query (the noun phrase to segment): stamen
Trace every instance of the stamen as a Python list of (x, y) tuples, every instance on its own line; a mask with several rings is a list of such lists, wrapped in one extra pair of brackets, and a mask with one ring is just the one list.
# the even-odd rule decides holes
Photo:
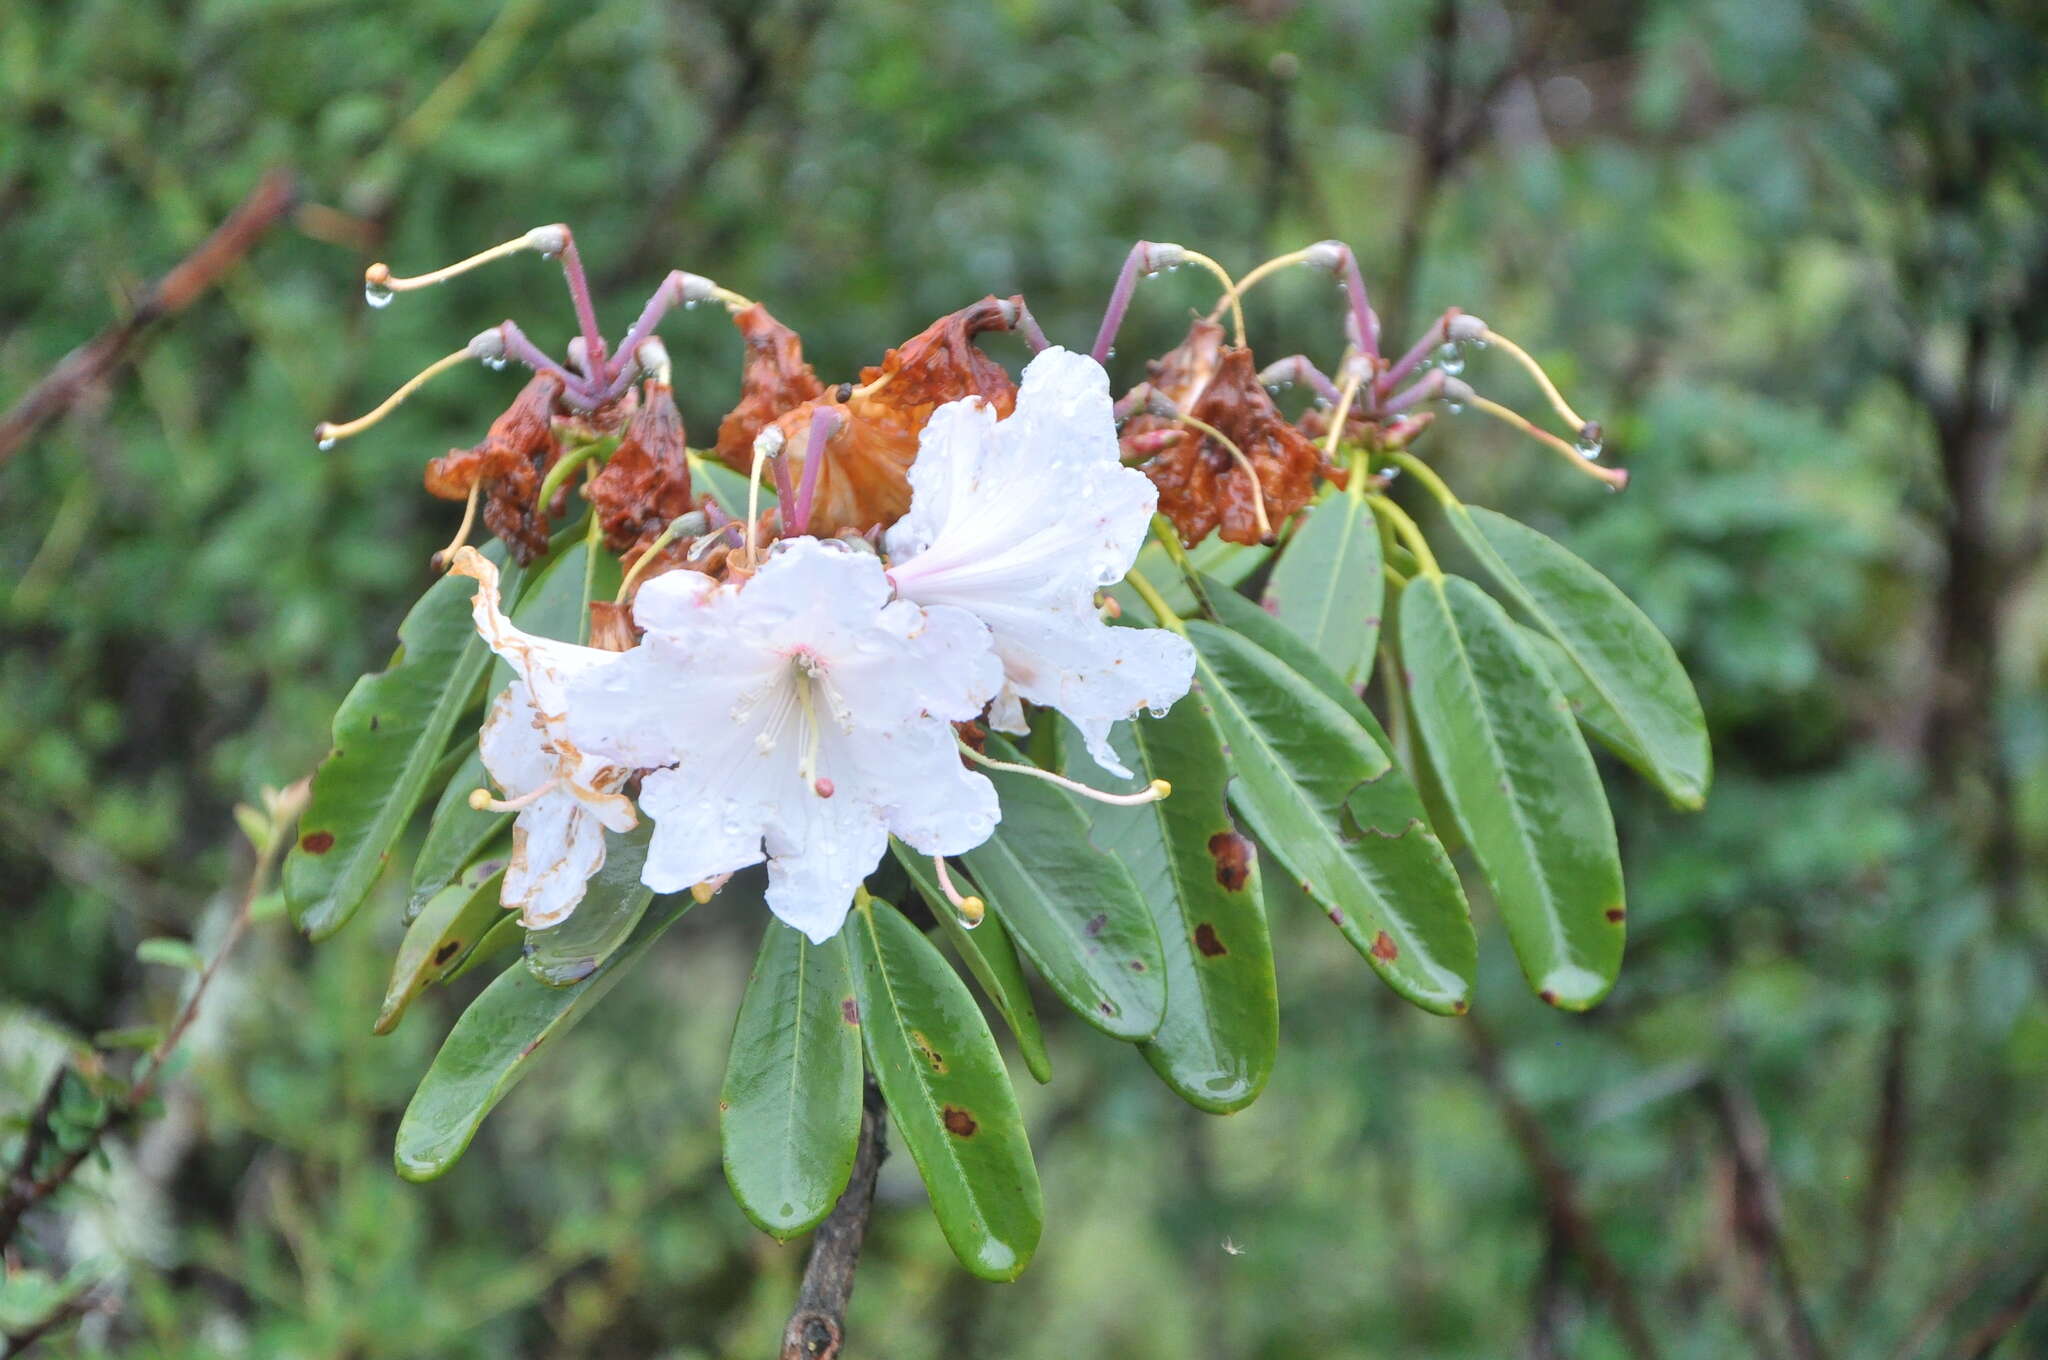
[(779, 455), (786, 440), (786, 435), (780, 426), (771, 425), (764, 429), (754, 442), (749, 484), (748, 522), (745, 529), (744, 548), (748, 566), (752, 568), (758, 564), (757, 534), (760, 516), (759, 496), (764, 465), (769, 458)]
[(686, 514), (671, 520), (643, 554), (637, 558), (625, 574), (614, 601), (617, 606), (626, 603), (635, 584), (650, 562), (682, 532), (689, 526), (693, 516)]
[(496, 812), (515, 812), (530, 806), (560, 787), (562, 781), (558, 776), (525, 795), (510, 800), (500, 800), (492, 796), (488, 789), (478, 787), (468, 795), (468, 804), (473, 810)]
[(1265, 495), (1256, 470), (1250, 459), (1238, 445), (1214, 426), (1184, 412), (1176, 412), (1174, 418), (1218, 443), (1229, 453), (1248, 480), (1252, 491), (1255, 522), (1262, 542), (1270, 546), (1275, 537), (1265, 504)]
[(987, 768), (1030, 776), (1051, 783), (1090, 800), (1114, 806), (1133, 806), (1151, 803), (1169, 796), (1172, 790), (1170, 782), (1163, 779), (1153, 779), (1145, 790), (1128, 794), (1113, 794), (1099, 790), (1034, 765), (1003, 761), (988, 756), (956, 738), (961, 751), (971, 760)]
[(1348, 360), (1343, 366), (1346, 377), (1333, 411), (1332, 419), (1325, 439), (1324, 456), (1326, 462), (1334, 465), (1345, 424), (1360, 387), (1363, 376), (1362, 367)]
[(1466, 384), (1454, 379), (1444, 383), (1446, 400), (1468, 403), (1474, 408), (1518, 430), (1560, 453), (1578, 470), (1601, 481), (1614, 491), (1621, 491), (1628, 483), (1628, 473), (1625, 469), (1602, 466), (1582, 456), (1578, 448), (1556, 435), (1537, 426), (1515, 411), (1479, 395)]
[(482, 478), (473, 483), (467, 498), (465, 512), (456, 533), (447, 546), (435, 553), (429, 560), (434, 569), (444, 570), (452, 563), (455, 553), (466, 544), (473, 527), (479, 505)]
[[(799, 653), (794, 662), (794, 687), (797, 704), (801, 712), (806, 732), (803, 754), (799, 762), (798, 773), (804, 783), (816, 790), (821, 783), (829, 790), (832, 786), (830, 779), (819, 779), (817, 768), (822, 736), (822, 726), (818, 720), (813, 695), (813, 665), (806, 654)], [(830, 792), (819, 795), (829, 798)]]
[(373, 263), (365, 271), (366, 288), (384, 290), (389, 293), (418, 290), (435, 285), (496, 260), (528, 250), (547, 255), (560, 254), (567, 240), (567, 229), (559, 223), (532, 229), (520, 237), (505, 242), (438, 270), (422, 275), (403, 278), (392, 275), (388, 265), (382, 262)]
[(1263, 262), (1237, 281), (1217, 303), (1208, 315), (1208, 321), (1216, 322), (1226, 307), (1234, 305), (1254, 286), (1271, 275), (1295, 264), (1308, 261), (1313, 247), (1285, 253)]
[(1497, 346), (1520, 364), (1538, 384), (1553, 408), (1573, 431), (1583, 433), (1589, 423), (1579, 416), (1566, 401), (1540, 364), (1517, 344), (1489, 328), (1481, 327), (1478, 338), (1483, 342)]
[(1223, 286), (1233, 314), (1234, 344), (1240, 349), (1246, 346), (1246, 333), (1243, 309), (1235, 290), (1235, 284), (1230, 275), (1219, 263), (1207, 255), (1191, 250), (1183, 250), (1187, 261), (1208, 270), (1216, 276)]
[(980, 924), (985, 917), (985, 904), (979, 896), (961, 895), (953, 885), (945, 858), (941, 856), (934, 856), (933, 860), (938, 885), (952, 907), (962, 926), (971, 930)]
[(377, 424), (418, 389), (440, 374), (472, 357), (471, 349), (466, 347), (436, 361), (402, 385), (374, 409), (357, 419), (342, 423), (320, 422), (314, 432), (318, 447), (324, 451), (332, 448), (336, 442), (353, 436)]

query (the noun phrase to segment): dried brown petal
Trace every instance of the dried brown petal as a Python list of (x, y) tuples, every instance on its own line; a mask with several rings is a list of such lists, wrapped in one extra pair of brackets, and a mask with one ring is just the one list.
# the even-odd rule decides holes
[(430, 494), (446, 499), (464, 500), (481, 481), (484, 497), (483, 517), (487, 526), (502, 539), (521, 563), (529, 562), (547, 549), (548, 508), (534, 505), (546, 473), (562, 454), (553, 426), (553, 410), (563, 388), (558, 380), (546, 374), (536, 375), (492, 424), (484, 442), (468, 450), (454, 450), (426, 465), (425, 486)]
[[(1269, 522), (1276, 528), (1313, 498), (1321, 458), (1317, 446), (1284, 418), (1261, 383), (1249, 348), (1222, 346), (1220, 327), (1198, 320), (1184, 344), (1152, 364), (1152, 386), (1184, 412), (1216, 428), (1241, 449), (1256, 472)], [(1228, 541), (1251, 544), (1261, 541), (1252, 483), (1226, 448), (1165, 416), (1141, 413), (1126, 423), (1121, 437), (1128, 456), (1152, 455), (1143, 469), (1159, 489), (1159, 510), (1173, 522), (1183, 541), (1191, 546), (1216, 530)], [(1161, 435), (1174, 428), (1186, 431), (1185, 437), (1168, 443)]]
[(629, 606), (609, 601), (591, 601), (589, 606), (591, 622), (589, 646), (618, 653), (630, 649), (637, 644), (637, 633), (631, 618)]
[(670, 386), (648, 381), (644, 403), (628, 422), (621, 441), (603, 470), (583, 490), (598, 515), (608, 549), (621, 553), (646, 536), (659, 534), (670, 521), (692, 509), (692, 493), (683, 422), (673, 400)]
[(823, 537), (849, 530), (861, 533), (891, 524), (907, 510), (910, 498), (907, 470), (917, 455), (920, 432), (937, 406), (970, 396), (980, 397), (1004, 417), (1014, 409), (1017, 388), (1005, 369), (970, 342), (975, 334), (1012, 328), (1022, 299), (1001, 300), (991, 296), (934, 322), (926, 330), (887, 353), (882, 364), (862, 370), (861, 385), (842, 404), (834, 391), (779, 417), (793, 483), (801, 483), (813, 415), (821, 406), (838, 405), (842, 420), (825, 445), (807, 532)]
[(770, 315), (766, 308), (757, 303), (732, 315), (746, 345), (740, 402), (720, 423), (715, 448), (716, 455), (729, 466), (745, 473), (750, 468), (753, 444), (762, 429), (780, 415), (820, 395), (826, 390), (802, 355), (801, 338)]

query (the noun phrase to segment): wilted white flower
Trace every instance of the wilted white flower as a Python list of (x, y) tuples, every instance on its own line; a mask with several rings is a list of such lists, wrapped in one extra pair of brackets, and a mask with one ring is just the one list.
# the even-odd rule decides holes
[(908, 513), (888, 531), (889, 576), (902, 598), (924, 605), (935, 619), (953, 607), (986, 623), (1002, 663), (1004, 684), (990, 718), (1001, 731), (1024, 731), (1021, 699), (1059, 710), (1078, 727), (1097, 763), (1129, 777), (1107, 742), (1111, 725), (1145, 707), (1163, 711), (1188, 691), (1195, 659), (1187, 641), (1165, 630), (1108, 626), (1096, 611), (1095, 592), (1124, 578), (1142, 546), (1157, 502), (1157, 489), (1142, 473), (1122, 466), (1106, 373), (1086, 355), (1051, 347), (1026, 367), (1013, 415), (999, 421), (992, 409), (973, 399), (948, 404), (932, 414), (909, 474), (913, 495)]
[(501, 899), (529, 928), (545, 928), (564, 920), (583, 898), (588, 880), (605, 862), (604, 831), (626, 832), (638, 823), (632, 804), (620, 791), (632, 770), (580, 751), (566, 731), (566, 687), (572, 678), (617, 663), (620, 654), (530, 635), (516, 628), (502, 612), (497, 567), (466, 545), (456, 551), (450, 568), (479, 582), (473, 605), (477, 628), (494, 652), (513, 666), (517, 677), (495, 700), (480, 732), (480, 755), (487, 770), (508, 797), (500, 802), (479, 789), (471, 806), (517, 811)]
[(983, 625), (959, 611), (925, 611), (892, 595), (876, 557), (807, 537), (782, 542), (744, 585), (719, 585), (698, 572), (669, 572), (641, 586), (633, 606), (642, 641), (610, 665), (583, 670), (568, 686), (569, 727), (579, 745), (627, 766), (653, 769), (643, 780), (639, 804), (655, 826), (642, 880), (657, 891), (673, 892), (767, 859), (769, 905), (776, 915), (820, 943), (839, 930), (857, 885), (877, 866), (892, 833), (926, 855), (958, 854), (986, 840), (1000, 814), (992, 784), (962, 766), (951, 722), (976, 717), (1002, 681)]

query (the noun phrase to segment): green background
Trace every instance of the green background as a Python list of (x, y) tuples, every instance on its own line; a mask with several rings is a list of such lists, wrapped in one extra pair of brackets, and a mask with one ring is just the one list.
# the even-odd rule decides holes
[[(1275, 902), (1283, 1049), (1262, 1100), (1224, 1120), (1181, 1107), (1134, 1052), (1045, 1007), (1055, 1082), (1019, 1087), (1046, 1187), (1046, 1241), (1022, 1282), (984, 1286), (954, 1267), (905, 1155), (890, 1160), (852, 1311), (855, 1356), (1602, 1356), (1626, 1354), (1619, 1293), (1666, 1356), (2043, 1354), (2048, 1320), (2023, 1312), (2048, 1270), (2048, 985), (2042, 900), (2048, 860), (2048, 602), (2039, 555), (2048, 445), (2048, 12), (2027, 3), (1383, 3), (511, 4), (0, 1), (0, 404), (6, 404), (194, 245), (269, 166), (290, 166), (317, 212), (287, 225), (0, 473), (0, 1112), (31, 1101), (53, 1041), (167, 1015), (178, 977), (134, 961), (140, 939), (216, 932), (239, 861), (229, 806), (310, 769), (348, 683), (378, 664), (460, 511), (420, 492), (424, 460), (477, 438), (516, 380), (467, 367), (329, 455), (309, 437), (507, 315), (552, 347), (573, 329), (557, 273), (529, 256), (372, 312), (358, 280), (372, 258), (416, 272), (555, 219), (572, 223), (614, 332), (670, 267), (688, 268), (769, 303), (832, 380), (981, 293), (1023, 291), (1054, 340), (1084, 346), (1130, 240), (1179, 240), (1236, 268), (1330, 235), (1356, 246), (1394, 346), (1445, 304), (1471, 309), (1539, 355), (1635, 479), (1618, 498), (1474, 413), (1443, 419), (1421, 447), (1465, 495), (1550, 531), (1611, 575), (1678, 644), (1714, 727), (1717, 779), (1706, 812), (1686, 817), (1606, 760), (1630, 885), (1630, 953), (1612, 997), (1582, 1018), (1530, 998), (1490, 918), (1475, 1016), (1454, 1022), (1407, 1010), (1307, 907)], [(37, 1252), (118, 1263), (121, 1305), (52, 1352), (161, 1357), (769, 1355), (803, 1258), (749, 1228), (720, 1181), (714, 1102), (760, 919), (700, 910), (490, 1119), (466, 1161), (433, 1186), (401, 1184), (388, 1161), (398, 1112), (473, 983), (424, 997), (393, 1038), (371, 1038), (403, 886), (393, 882), (350, 929), (316, 951), (268, 919), (222, 978), (164, 1113), (32, 1232)], [(706, 443), (735, 391), (738, 341), (710, 308), (666, 327), (693, 442)], [(1248, 307), (1259, 354), (1334, 360), (1337, 298), (1299, 272), (1261, 287)], [(1192, 269), (1143, 283), (1112, 369), (1128, 383), (1214, 293)], [(1465, 378), (1533, 415), (1541, 400), (1505, 359), (1477, 353)]]

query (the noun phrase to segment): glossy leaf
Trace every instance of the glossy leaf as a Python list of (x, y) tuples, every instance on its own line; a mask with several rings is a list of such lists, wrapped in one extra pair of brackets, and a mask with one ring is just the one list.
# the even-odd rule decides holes
[[(1213, 534), (1184, 553), (1197, 571), (1232, 589), (1257, 571), (1276, 551), (1268, 546), (1235, 544)], [(1147, 541), (1142, 547), (1133, 569), (1157, 587), (1170, 607), (1185, 615), (1199, 609), (1194, 592), (1185, 582), (1173, 560), (1156, 541)], [(1126, 583), (1118, 583), (1108, 591), (1127, 610), (1137, 610), (1140, 618), (1151, 617), (1140, 596)]]
[[(360, 678), (333, 718), (333, 749), (314, 775), (309, 804), (299, 824), (299, 837), (283, 867), (283, 888), (295, 920), (315, 939), (325, 938), (346, 922), (373, 887), (407, 821), (418, 806), (457, 721), (471, 701), (489, 654), (472, 626), (470, 608), (475, 582), (452, 573), (433, 584), (400, 627), (400, 649), (388, 670)], [(488, 553), (497, 561), (503, 549), (493, 544)], [(516, 583), (517, 567), (504, 571)]]
[(467, 804), (471, 792), (490, 783), (474, 740), (468, 739), (468, 749), (445, 784), (431, 816), (429, 828), (414, 861), (407, 911), (408, 923), (501, 833), (510, 827), (514, 814), (478, 811)]
[[(1224, 1114), (1248, 1106), (1264, 1087), (1276, 1058), (1278, 1039), (1277, 987), (1255, 848), (1237, 829), (1226, 807), (1228, 771), (1210, 703), (1204, 693), (1184, 697), (1162, 718), (1141, 717), (1114, 729), (1112, 743), (1122, 761), (1142, 778), (1166, 778), (1174, 792), (1164, 800), (1136, 807), (1093, 806), (1093, 840), (1129, 868), (1154, 916), (1166, 969), (1166, 1008), (1158, 1032), (1140, 1047), (1147, 1060), (1172, 1090), (1201, 1109)], [(1091, 764), (1076, 739), (1061, 746), (1079, 759), (1068, 763), (1068, 775), (1082, 778)]]
[[(1166, 984), (1162, 952), (1151, 915), (1128, 869), (1089, 840), (1089, 823), (1072, 796), (1044, 781), (1016, 773), (986, 771), (996, 784), (1003, 816), (990, 839), (963, 857), (989, 907), (1062, 1001), (1094, 1026), (1119, 1039), (1144, 1040), (1158, 1029), (1164, 1012)], [(1022, 759), (1008, 744), (991, 737), (988, 754), (1010, 762)]]
[(582, 983), (556, 988), (543, 983), (521, 962), (505, 970), (482, 992), (457, 1021), (409, 1103), (398, 1130), (394, 1159), (400, 1176), (416, 1181), (430, 1180), (448, 1171), (466, 1150), (483, 1118), (531, 1068), (536, 1053), (580, 1021), (694, 902), (687, 894), (665, 900), (665, 910), (646, 922), (634, 940)]
[(1254, 602), (1211, 578), (1204, 578), (1203, 606), (1206, 612), (1217, 622), (1267, 652), (1339, 706), (1361, 726), (1384, 751), (1392, 752), (1392, 744), (1378, 719), (1361, 699), (1358, 692), (1307, 644)]
[(1618, 740), (1616, 750), (1683, 809), (1701, 807), (1711, 779), (1711, 752), (1699, 700), (1672, 647), (1645, 614), (1602, 574), (1549, 537), (1500, 513), (1479, 507), (1463, 507), (1464, 517), (1453, 511), (1450, 519), (1515, 606), (1556, 642), (1582, 673), (1581, 687), (1596, 697)]
[(847, 1185), (856, 1152), (862, 1109), (863, 1061), (857, 1004), (843, 934), (815, 946), (801, 933), (771, 918), (737, 1017), (719, 1106), (725, 1177), (744, 1213), (760, 1228), (781, 1240), (811, 1228), (828, 1214)]
[(988, 914), (972, 931), (962, 924), (939, 888), (930, 859), (893, 840), (891, 844), (897, 860), (927, 904), (957, 955), (962, 959), (1017, 1040), (1019, 1052), (1032, 1076), (1042, 1084), (1051, 1081), (1051, 1066), (1033, 1001), (1011, 937), (996, 915)]
[(397, 1026), (413, 999), (429, 985), (449, 978), (483, 937), (506, 916), (500, 901), (503, 877), (503, 860), (482, 862), (430, 898), (408, 927), (399, 947), (380, 1012), (372, 1027), (375, 1034), (387, 1034)]
[(1378, 641), (1385, 584), (1380, 536), (1370, 508), (1346, 491), (1331, 487), (1281, 553), (1265, 589), (1266, 608), (1350, 686), (1362, 685), (1371, 675)]
[(857, 906), (846, 923), (863, 1040), (896, 1129), (923, 1179), (942, 1232), (960, 1262), (976, 1276), (997, 1281), (1015, 1278), (1029, 1263), (1042, 1229), (1043, 1205), (1039, 1181), (1013, 1088), (985, 1020), (960, 978), (930, 941), (889, 904), (871, 899)]
[(1476, 969), (1476, 944), (1463, 891), (1444, 851), (1428, 827), (1413, 789), (1381, 748), (1337, 702), (1238, 633), (1195, 619), (1186, 626), (1198, 653), (1197, 680), (1219, 720), (1233, 772), (1231, 799), (1258, 837), (1396, 992), (1428, 1010), (1453, 1014), (1467, 1009)]
[(653, 828), (644, 818), (638, 827), (626, 834), (605, 832), (605, 862), (587, 884), (584, 897), (565, 920), (552, 927), (527, 932), (524, 949), (527, 966), (542, 981), (552, 986), (567, 986), (589, 976), (626, 942), (648, 909), (653, 893), (639, 881)]
[(1572, 719), (1568, 702), (1500, 606), (1474, 584), (1459, 577), (1421, 577), (1404, 589), (1399, 612), (1403, 659), (1412, 676), (1411, 703), (1448, 801), (1494, 894), (1523, 970), (1545, 1001), (1581, 1010), (1605, 995), (1619, 970), (1624, 934), (1623, 885), (1614, 828), (1596, 768)]

